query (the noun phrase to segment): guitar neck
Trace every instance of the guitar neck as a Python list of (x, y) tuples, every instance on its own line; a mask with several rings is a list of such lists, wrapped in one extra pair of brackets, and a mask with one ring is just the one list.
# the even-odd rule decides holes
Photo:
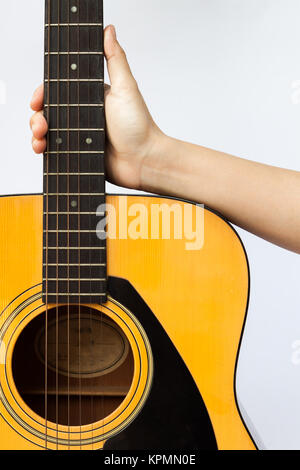
[(103, 26), (103, 0), (46, 0), (45, 29), (45, 69), (44, 86), (45, 90), (44, 111), (49, 127), (46, 151), (44, 155), (44, 205), (43, 298), (46, 303), (103, 303), (106, 299), (106, 243), (97, 236), (96, 227), (100, 219), (96, 209), (105, 203), (105, 186), (104, 161), (105, 139), (104, 91)]

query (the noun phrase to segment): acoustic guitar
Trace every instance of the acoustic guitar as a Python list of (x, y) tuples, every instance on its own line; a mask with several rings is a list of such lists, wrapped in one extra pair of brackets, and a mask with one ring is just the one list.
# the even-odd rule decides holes
[(249, 297), (249, 273), (246, 253), (237, 233), (222, 217), (208, 208), (184, 201), (161, 197), (105, 194), (105, 124), (104, 101), (103, 14), (102, 0), (46, 0), (45, 31), (45, 113), (49, 126), (44, 163), (44, 189), (42, 195), (5, 196), (0, 198), (1, 223), (0, 230), (0, 449), (105, 450), (189, 450), (256, 449), (239, 410), (235, 388), (237, 364)]

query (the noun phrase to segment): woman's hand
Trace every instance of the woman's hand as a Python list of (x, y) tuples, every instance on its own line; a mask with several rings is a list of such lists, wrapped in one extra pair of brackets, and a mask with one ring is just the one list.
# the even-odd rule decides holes
[[(114, 26), (108, 26), (104, 33), (104, 48), (111, 85), (105, 85), (105, 104), (107, 131), (106, 166), (108, 179), (115, 184), (135, 189), (142, 189), (141, 177), (143, 163), (156, 153), (164, 134), (159, 129), (153, 120), (149, 112), (132, 74), (125, 54), (117, 40)], [(31, 127), (33, 135), (32, 144), (33, 150), (39, 154), (46, 150), (46, 135), (48, 128), (46, 120), (43, 115), (43, 86), (40, 86), (34, 93), (31, 103), (31, 107), (35, 112), (31, 119)]]

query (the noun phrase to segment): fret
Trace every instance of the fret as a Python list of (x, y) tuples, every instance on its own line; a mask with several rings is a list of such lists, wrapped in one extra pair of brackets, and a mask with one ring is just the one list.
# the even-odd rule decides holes
[(53, 220), (49, 225), (49, 229), (45, 229), (44, 234), (49, 234), (47, 241), (49, 245), (57, 246), (57, 239), (62, 240), (67, 242), (63, 244), (69, 245), (69, 240), (75, 240), (70, 245), (77, 245), (79, 235), (81, 240), (81, 245), (90, 244), (92, 239), (95, 241), (96, 245), (99, 244), (99, 240), (96, 237), (100, 234), (105, 233), (105, 230), (99, 230), (96, 228), (99, 221), (99, 219), (94, 219), (92, 220), (87, 220), (81, 223), (74, 223), (74, 228), (71, 230), (69, 230), (70, 223), (67, 222), (66, 224), (64, 220)]
[(73, 104), (47, 104), (47, 102), (44, 106), (45, 108), (50, 107), (94, 107), (92, 106), (102, 107), (104, 106), (103, 103), (97, 103)]
[(62, 197), (69, 196), (78, 196), (82, 197), (99, 196), (103, 196), (106, 194), (102, 192), (101, 193), (93, 192), (86, 193), (80, 192), (69, 192), (65, 193), (61, 192), (45, 192), (44, 195), (45, 197), (58, 196), (64, 196)]
[(106, 250), (106, 248), (104, 247), (91, 247), (93, 246), (85, 247), (81, 246), (77, 247), (66, 246), (62, 247), (49, 247), (51, 246), (45, 247), (44, 245), (44, 250), (74, 250), (77, 248), (80, 250)]
[[(44, 283), (46, 281), (50, 283), (57, 283), (64, 287), (60, 290), (67, 294), (68, 290), (68, 284), (71, 284), (76, 285), (75, 289), (71, 289), (74, 291), (77, 287), (78, 290), (80, 284), (80, 289), (83, 293), (86, 292), (96, 292), (93, 290), (97, 287), (94, 285), (92, 286), (91, 291), (89, 289), (89, 284), (87, 283), (93, 282), (93, 279), (73, 279), (65, 278), (59, 279), (55, 277), (53, 278), (43, 278)], [(99, 278), (94, 281), (94, 282), (98, 282), (98, 284), (105, 283), (108, 279), (103, 277), (104, 278)]]
[[(55, 234), (62, 233), (70, 234), (77, 233), (75, 234), (81, 233), (79, 234), (86, 233), (96, 233), (96, 229), (92, 230), (88, 230), (79, 228), (80, 229), (74, 230), (61, 229), (51, 230), (44, 230), (44, 233), (57, 233)], [(105, 231), (103, 230), (99, 231), (105, 233)], [(99, 232), (98, 230), (97, 232)]]
[(45, 154), (63, 154), (67, 156), (67, 155), (72, 154), (93, 154), (97, 155), (106, 153), (103, 151), (87, 151), (83, 150), (81, 151), (46, 151)]
[[(99, 246), (101, 242), (96, 235), (93, 238), (93, 240), (90, 240), (88, 235), (85, 240), (82, 240), (84, 234), (81, 234), (80, 239), (80, 244), (77, 236), (73, 238), (65, 236), (64, 238), (60, 235), (58, 244), (56, 240), (56, 235), (49, 233), (49, 241), (45, 239), (45, 244), (47, 241), (49, 253), (57, 254), (62, 247), (63, 253), (67, 256), (68, 250), (80, 250), (84, 251), (89, 250), (99, 250)], [(78, 259), (80, 265), (82, 262), (89, 263), (91, 258), (89, 254), (90, 253), (86, 253), (88, 257), (87, 257), (85, 261), (82, 258)], [(56, 256), (50, 261), (56, 262)], [(102, 263), (102, 262), (106, 260), (100, 259), (96, 260)], [(64, 262), (68, 262), (68, 259), (64, 257)], [(77, 258), (73, 261), (77, 263)], [(53, 237), (50, 236), (53, 235)]]
[(91, 82), (104, 83), (104, 79), (101, 78), (97, 79), (91, 79), (87, 78), (83, 79), (69, 79), (71, 78), (65, 79), (56, 78), (54, 79), (46, 79), (45, 77), (44, 81), (47, 82), (77, 82)]
[(72, 281), (89, 282), (97, 282), (102, 281), (102, 282), (106, 281), (106, 278), (90, 279), (79, 278), (75, 278), (69, 277), (71, 278), (45, 278), (42, 280), (53, 281), (67, 281), (71, 282)]
[[(51, 303), (49, 300), (50, 298), (53, 299), (53, 303), (56, 303), (56, 298), (59, 297), (59, 298), (63, 297), (66, 299), (68, 299), (68, 297), (77, 296), (80, 298), (85, 296), (86, 297), (98, 297), (105, 296), (108, 294), (102, 293), (82, 293), (84, 292), (76, 293), (61, 293), (61, 292), (56, 294), (54, 293), (48, 294), (48, 296), (47, 297), (45, 293), (45, 298), (48, 298), (48, 302), (46, 303)], [(64, 301), (67, 302), (68, 300)], [(79, 300), (78, 302), (75, 303), (79, 303)]]
[[(106, 277), (106, 253), (100, 250), (98, 251), (94, 250), (93, 252), (85, 250), (80, 250), (80, 257), (78, 253), (78, 249), (73, 249), (71, 250), (51, 250), (44, 252), (44, 256), (48, 258), (49, 265), (45, 264), (43, 267), (43, 274), (44, 278), (53, 276), (57, 278), (57, 273), (63, 277), (73, 275), (92, 277), (96, 274), (97, 276)], [(86, 266), (92, 262), (96, 263), (95, 266)], [(62, 264), (67, 265), (69, 260), (70, 266), (62, 266)], [(78, 266), (71, 266), (76, 264)], [(79, 267), (80, 265), (80, 271), (78, 271)], [(98, 266), (96, 266), (97, 262)]]
[(87, 299), (89, 298), (93, 300), (87, 303), (104, 303), (104, 302), (101, 298), (101, 301), (97, 301), (97, 298), (106, 297), (107, 293), (84, 293), (80, 292), (82, 293), (56, 293), (58, 294), (52, 293), (44, 294), (43, 299), (44, 303), (51, 304), (56, 304), (58, 300), (59, 304), (65, 304), (69, 303), (70, 298), (72, 298), (72, 300), (76, 298), (76, 301), (74, 300), (74, 303), (81, 303), (81, 300), (83, 297)]
[(99, 128), (83, 129), (77, 128), (79, 129), (67, 129), (69, 128), (63, 129), (64, 128), (57, 129), (53, 129), (53, 128), (49, 130), (49, 133), (54, 132), (68, 132), (66, 133), (75, 132), (104, 132), (104, 129)]
[(58, 177), (64, 176), (68, 176), (69, 178), (73, 176), (102, 176), (105, 174), (103, 173), (83, 173), (79, 172), (75, 173), (61, 173), (58, 172), (54, 173), (44, 173), (44, 176), (48, 177), (55, 176), (60, 176)]
[(45, 243), (51, 247), (55, 247), (58, 245), (75, 247), (80, 245), (82, 247), (92, 245), (97, 247), (102, 241), (98, 238), (101, 234), (101, 238), (106, 233), (105, 230), (97, 230), (97, 224), (99, 223), (99, 219), (94, 219), (92, 220), (86, 220), (85, 223), (80, 224), (78, 223), (74, 224), (74, 228), (70, 231), (69, 228), (70, 224), (65, 224), (63, 220), (55, 221), (51, 221), (49, 229), (44, 232), (44, 235), (48, 234), (48, 239), (45, 235)]
[[(47, 212), (43, 212), (44, 215), (70, 215), (68, 216), (75, 215), (96, 215), (96, 212), (64, 212), (58, 211), (60, 212), (55, 211), (49, 212), (48, 210)], [(99, 213), (102, 214), (104, 215), (104, 213)], [(98, 213), (97, 215), (99, 215)]]
[[(74, 55), (74, 56), (83, 55), (102, 55), (104, 54), (101, 50), (100, 52), (96, 51), (90, 52), (92, 51), (87, 51), (81, 52), (77, 51), (73, 53)], [(54, 51), (50, 52), (45, 52), (45, 55), (66, 55), (71, 58), (72, 54), (70, 52)]]
[(69, 27), (67, 26), (76, 27), (74, 26), (80, 27), (84, 26), (89, 27), (98, 26), (103, 26), (103, 24), (101, 23), (49, 23), (51, 24), (47, 23), (45, 25), (46, 29), (48, 27)]
[(105, 267), (106, 265), (106, 263), (97, 263), (83, 264), (77, 265), (79, 264), (61, 263), (43, 263), (43, 266), (60, 268), (61, 267), (75, 267), (79, 269), (81, 269), (87, 267), (91, 268), (96, 267)]
[(49, 193), (44, 193), (44, 196), (48, 197), (53, 196), (78, 196), (82, 197), (86, 196), (90, 197), (91, 195), (94, 196), (104, 196), (104, 193), (51, 193), (47, 192)]

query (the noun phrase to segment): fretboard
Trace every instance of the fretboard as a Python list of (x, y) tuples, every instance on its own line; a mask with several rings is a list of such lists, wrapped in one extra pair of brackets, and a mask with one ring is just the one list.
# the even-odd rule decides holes
[(46, 151), (44, 155), (44, 194), (43, 301), (50, 304), (75, 303), (102, 303), (106, 301), (106, 241), (98, 236), (96, 230), (98, 222), (106, 215), (97, 209), (105, 203), (105, 176), (104, 160), (105, 138), (103, 50), (103, 0), (46, 0), (45, 31), (45, 88), (44, 111), (49, 127)]

